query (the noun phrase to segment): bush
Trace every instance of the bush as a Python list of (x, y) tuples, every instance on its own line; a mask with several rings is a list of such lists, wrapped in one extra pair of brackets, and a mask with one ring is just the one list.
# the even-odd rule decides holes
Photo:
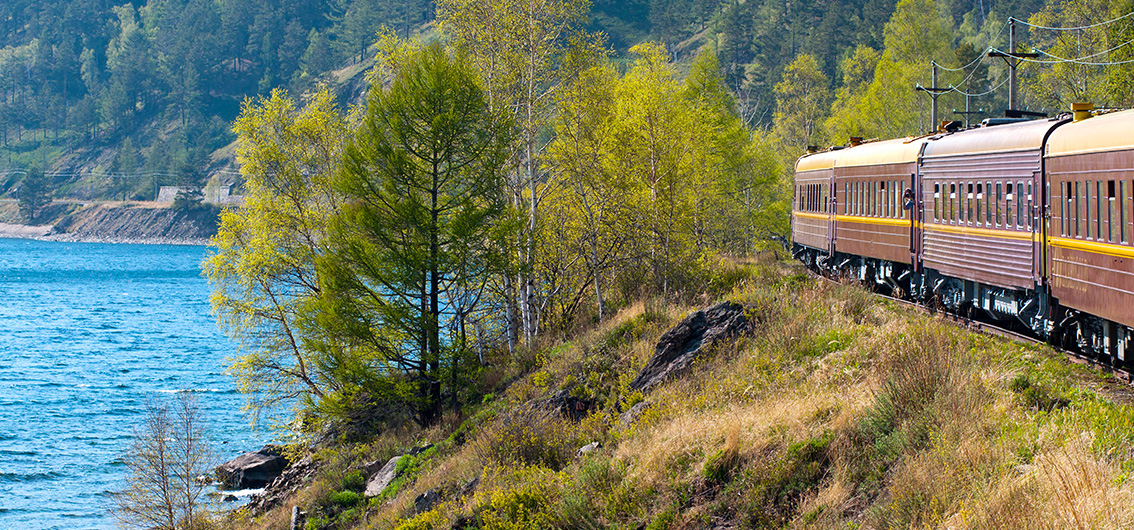
[(357, 491), (360, 492), (365, 488), (366, 480), (361, 470), (352, 470), (344, 475), (341, 482), (341, 486), (343, 490)]
[(492, 462), (504, 465), (536, 465), (558, 471), (569, 463), (576, 450), (587, 442), (580, 439), (573, 424), (556, 411), (544, 409), (536, 405), (525, 405), (503, 414), (495, 424), (486, 428), (476, 440), (475, 448), (477, 455), (487, 462)]
[(330, 498), (331, 502), (339, 506), (346, 508), (352, 507), (359, 503), (362, 499), (362, 495), (357, 492), (348, 490), (333, 493)]

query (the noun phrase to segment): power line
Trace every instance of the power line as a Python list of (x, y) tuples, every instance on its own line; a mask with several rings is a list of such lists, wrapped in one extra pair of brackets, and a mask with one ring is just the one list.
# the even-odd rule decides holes
[(979, 97), (984, 96), (990, 94), (994, 92), (1003, 86), (1010, 79), (1006, 77), (998, 84), (987, 91), (979, 93), (971, 94), (963, 91), (953, 86), (953, 91), (964, 96), (969, 97)]
[(1110, 20), (1089, 25), (1076, 27), (1050, 27), (1039, 25), (1031, 24), (1025, 21), (1009, 17), (1010, 21), (1014, 20), (1032, 28), (1055, 31), (1072, 31), (1088, 29), (1110, 24), (1134, 15), (1134, 11)]

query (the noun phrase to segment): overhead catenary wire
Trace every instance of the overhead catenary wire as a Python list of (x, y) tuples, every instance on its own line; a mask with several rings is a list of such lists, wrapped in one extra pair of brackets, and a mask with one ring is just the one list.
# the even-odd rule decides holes
[(1015, 21), (1029, 27), (1038, 29), (1054, 31), (1073, 31), (1089, 29), (1111, 24), (1132, 16), (1134, 16), (1134, 11), (1133, 11), (1110, 20), (1084, 26), (1070, 27), (1051, 27), (1033, 24), (1027, 22), (1013, 17), (1009, 17), (1010, 21)]

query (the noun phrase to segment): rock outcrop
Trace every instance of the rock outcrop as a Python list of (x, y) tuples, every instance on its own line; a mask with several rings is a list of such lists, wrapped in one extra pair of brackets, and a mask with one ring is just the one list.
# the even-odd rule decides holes
[[(385, 462), (387, 463), (371, 475), (367, 481), (364, 495), (367, 497), (375, 497), (381, 494), (397, 476), (397, 465), (402, 456), (396, 456)], [(376, 465), (373, 463), (366, 466), (366, 470), (369, 474)]]
[(268, 445), (257, 451), (246, 453), (217, 467), (216, 472), (218, 480), (228, 489), (246, 489), (263, 488), (279, 476), (287, 465), (287, 461), (278, 448)]
[(660, 338), (654, 355), (630, 385), (632, 389), (647, 391), (670, 377), (687, 369), (701, 353), (713, 345), (734, 337), (747, 327), (748, 322), (743, 306), (737, 303), (726, 301), (696, 312), (684, 319)]

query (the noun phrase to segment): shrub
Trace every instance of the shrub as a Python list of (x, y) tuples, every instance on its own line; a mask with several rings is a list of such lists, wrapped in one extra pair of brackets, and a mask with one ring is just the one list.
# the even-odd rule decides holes
[(346, 508), (352, 507), (359, 503), (362, 499), (362, 495), (354, 491), (344, 490), (332, 494), (330, 498), (331, 502), (339, 506)]
[(361, 470), (352, 470), (344, 475), (341, 482), (341, 486), (343, 490), (357, 491), (361, 491), (365, 488), (366, 480)]
[(484, 461), (508, 465), (520, 464), (540, 466), (559, 471), (569, 462), (578, 448), (586, 442), (579, 439), (576, 430), (569, 420), (554, 410), (548, 410), (537, 405), (524, 405), (503, 414), (496, 423), (486, 428), (477, 439), (474, 450)]

